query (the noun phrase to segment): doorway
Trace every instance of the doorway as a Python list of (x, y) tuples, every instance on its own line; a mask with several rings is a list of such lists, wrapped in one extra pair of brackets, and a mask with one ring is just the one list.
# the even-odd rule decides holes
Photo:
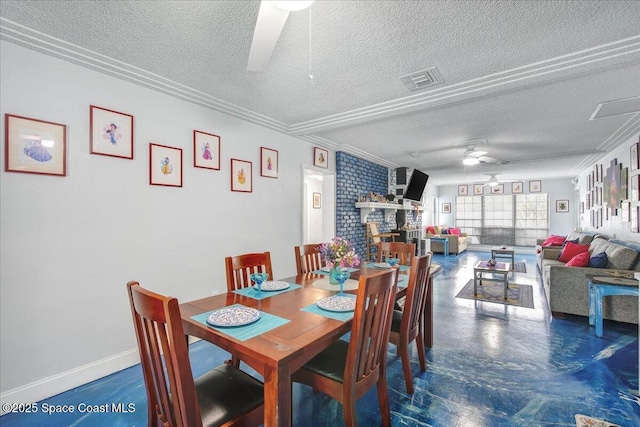
[(303, 239), (302, 244), (309, 244), (328, 241), (335, 236), (336, 224), (336, 177), (335, 172), (327, 170), (321, 170), (307, 166), (303, 166), (303, 202), (302, 235)]

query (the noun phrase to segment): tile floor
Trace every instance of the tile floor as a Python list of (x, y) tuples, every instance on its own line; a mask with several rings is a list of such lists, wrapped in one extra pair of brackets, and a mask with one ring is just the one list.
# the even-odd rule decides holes
[[(436, 323), (434, 345), (427, 354), (429, 367), (425, 374), (419, 371), (415, 349), (413, 356), (415, 394), (411, 396), (405, 392), (400, 360), (391, 346), (388, 357), (392, 426), (457, 426), (461, 427), (532, 426), (575, 426), (575, 414), (583, 414), (627, 427), (640, 426), (640, 399), (633, 394), (638, 390), (638, 326), (606, 322), (604, 338), (597, 338), (585, 318), (575, 317), (560, 319), (550, 317), (533, 254), (516, 255), (517, 261), (526, 262), (527, 273), (515, 273), (514, 282), (534, 285), (534, 309), (522, 308), (455, 298), (456, 294), (472, 276), (472, 267), (477, 260), (488, 258), (488, 253), (469, 251), (458, 256), (434, 256), (434, 261), (444, 265), (443, 272), (435, 279), (434, 290)], [(77, 409), (80, 403), (90, 405), (133, 404), (128, 412), (45, 414), (10, 414), (0, 417), (0, 426), (146, 426), (146, 398), (140, 368), (136, 366), (42, 401), (38, 405), (70, 405)], [(342, 406), (318, 392), (314, 394), (308, 387), (294, 384), (294, 426), (343, 426)], [(228, 354), (207, 343), (199, 342), (191, 345), (191, 361), (196, 376), (225, 359)], [(380, 425), (376, 392), (374, 388), (358, 402), (358, 419), (361, 426)]]

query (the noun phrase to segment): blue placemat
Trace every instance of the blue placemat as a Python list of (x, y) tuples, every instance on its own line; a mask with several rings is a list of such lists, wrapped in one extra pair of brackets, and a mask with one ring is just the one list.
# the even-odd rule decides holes
[(408, 286), (408, 282), (409, 276), (404, 274), (400, 275), (399, 275), (397, 284), (399, 288), (405, 288)]
[[(329, 272), (319, 269), (312, 272), (314, 274), (329, 275)], [(348, 271), (351, 273), (359, 270), (355, 268), (348, 268)]]
[[(376, 267), (375, 264), (377, 263), (369, 263), (365, 265), (366, 268), (370, 268), (374, 269), (385, 270), (389, 268), (384, 268)], [(410, 270), (410, 266), (400, 265), (399, 268), (400, 271), (405, 271)]]
[(234, 293), (252, 298), (258, 300), (264, 299), (270, 297), (284, 293), (302, 287), (299, 285), (290, 283), (290, 287), (286, 289), (277, 291), (262, 291), (261, 294), (252, 286), (245, 288), (240, 289), (233, 291)]
[[(241, 341), (244, 341), (276, 328), (289, 322), (290, 320), (279, 317), (265, 312), (261, 312), (261, 316), (259, 320), (249, 325), (232, 327), (217, 327), (209, 325), (206, 321), (209, 316), (214, 310), (210, 311), (193, 316), (191, 318), (210, 327), (233, 337)], [(241, 304), (235, 304), (228, 307), (239, 306)]]
[(309, 312), (315, 314), (321, 315), (327, 317), (342, 321), (347, 321), (352, 319), (354, 314), (353, 312), (335, 312), (324, 310), (320, 308), (314, 303), (301, 309), (303, 311)]

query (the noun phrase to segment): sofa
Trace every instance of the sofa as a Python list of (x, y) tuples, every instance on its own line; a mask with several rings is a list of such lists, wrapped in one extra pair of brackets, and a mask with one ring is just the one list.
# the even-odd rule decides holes
[[(466, 250), (468, 245), (468, 238), (466, 233), (461, 233), (460, 237), (459, 235), (444, 234), (427, 234), (423, 237), (426, 239), (430, 239), (432, 237), (437, 237), (446, 238), (449, 242), (449, 253), (457, 255)], [(444, 253), (444, 245), (442, 242), (430, 240), (431, 247), (431, 251), (435, 253)]]
[[(545, 249), (541, 253), (541, 269), (544, 287), (550, 309), (553, 315), (561, 317), (565, 314), (589, 316), (589, 288), (586, 274), (606, 275), (614, 272), (618, 272), (630, 275), (640, 270), (640, 244), (616, 240), (609, 241), (601, 236), (596, 236), (589, 244), (588, 252), (590, 257), (606, 252), (607, 256), (607, 263), (605, 268), (583, 267), (567, 267), (564, 262), (558, 260), (558, 256), (562, 248)], [(603, 318), (617, 321), (631, 323), (638, 323), (638, 298), (634, 296), (609, 296), (603, 300)]]
[[(537, 242), (537, 264), (540, 271), (542, 272), (542, 260), (545, 259), (557, 259), (562, 250), (562, 246), (542, 246), (545, 239), (539, 239)], [(588, 244), (596, 237), (601, 235), (589, 232), (581, 232), (575, 231), (564, 237), (564, 241), (574, 241), (581, 245)], [(545, 256), (545, 252), (548, 251)]]

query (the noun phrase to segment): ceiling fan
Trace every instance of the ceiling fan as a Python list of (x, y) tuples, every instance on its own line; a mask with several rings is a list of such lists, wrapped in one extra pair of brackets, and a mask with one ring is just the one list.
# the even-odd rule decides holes
[(308, 8), (314, 1), (269, 1), (263, 0), (260, 5), (248, 61), (247, 70), (257, 72), (265, 69), (269, 61), (284, 26), (291, 11), (298, 11)]
[(507, 164), (508, 161), (492, 157), (486, 156), (487, 152), (482, 150), (478, 150), (474, 144), (466, 145), (467, 148), (462, 157), (462, 161), (465, 166), (468, 166), (480, 164)]

